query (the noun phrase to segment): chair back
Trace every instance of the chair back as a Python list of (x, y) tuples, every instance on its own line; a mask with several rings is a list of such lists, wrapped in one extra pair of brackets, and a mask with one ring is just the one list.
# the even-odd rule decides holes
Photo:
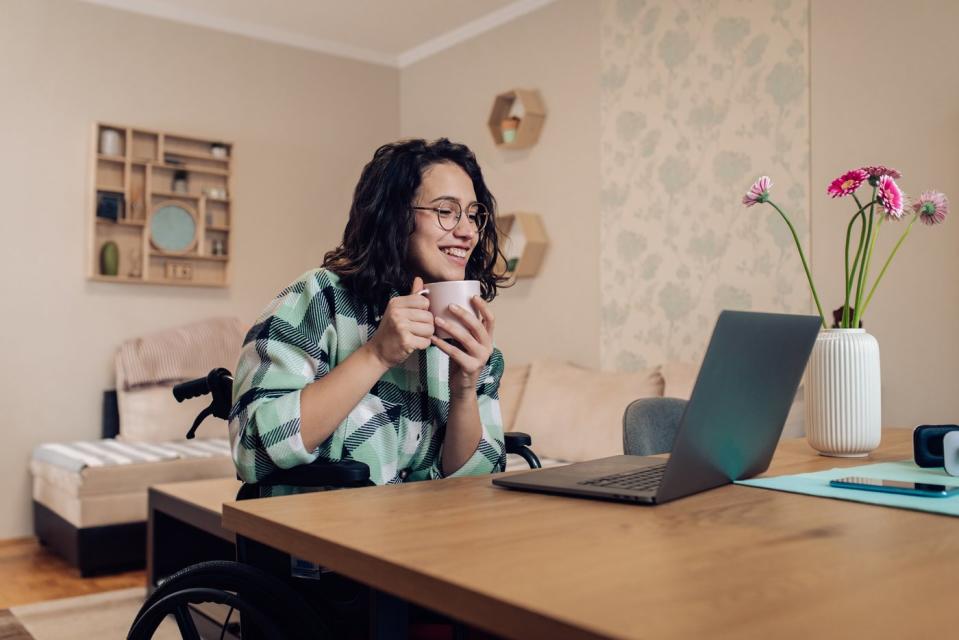
[(681, 419), (688, 400), (676, 398), (654, 397), (635, 400), (626, 407), (623, 419), (623, 442), (625, 454), (644, 456), (671, 452)]

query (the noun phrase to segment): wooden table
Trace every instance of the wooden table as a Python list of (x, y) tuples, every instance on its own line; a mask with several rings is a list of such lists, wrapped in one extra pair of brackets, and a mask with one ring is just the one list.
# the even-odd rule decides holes
[[(959, 580), (959, 520), (944, 516), (732, 485), (652, 507), (517, 492), (492, 486), (488, 476), (365, 488), (224, 504), (224, 527), (326, 566), (389, 593), (508, 638), (886, 638), (949, 637), (955, 632), (955, 586)], [(783, 441), (768, 472), (774, 475), (912, 458), (910, 430), (886, 430), (881, 447), (866, 460), (818, 457), (803, 440)]]
[[(210, 560), (231, 560), (235, 558), (234, 534), (221, 526), (223, 504), (233, 500), (241, 483), (233, 477), (168, 483), (151, 486), (148, 491), (147, 551), (147, 590), (152, 593), (159, 580), (195, 563)], [(229, 614), (227, 606), (207, 603), (200, 605), (191, 605), (194, 623), (203, 638), (221, 638), (222, 624)], [(235, 625), (222, 634), (226, 638), (238, 638), (238, 631)]]
[(148, 494), (147, 550), (147, 587), (152, 590), (160, 579), (196, 562), (213, 559), (234, 559), (234, 534), (222, 528), (221, 523), (223, 503), (233, 501), (241, 483), (234, 478), (217, 478), (160, 484), (149, 487)]

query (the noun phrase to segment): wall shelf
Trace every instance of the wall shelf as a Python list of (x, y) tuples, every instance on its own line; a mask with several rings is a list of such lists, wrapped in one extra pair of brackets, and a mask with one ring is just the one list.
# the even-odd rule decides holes
[[(90, 230), (88, 279), (99, 282), (228, 287), (232, 252), (232, 203), (230, 198), (214, 199), (198, 194), (208, 191), (231, 195), (233, 145), (216, 139), (183, 135), (105, 123), (94, 123), (93, 134), (89, 203)], [(161, 251), (151, 236), (164, 227), (151, 227), (151, 218), (157, 209), (165, 205), (177, 206), (177, 202), (191, 213), (195, 223), (193, 238), (181, 254)], [(123, 200), (117, 220), (97, 216), (98, 191), (122, 194)], [(101, 273), (100, 253), (107, 242), (114, 242), (119, 248), (119, 266), (117, 276)], [(101, 154), (99, 147), (102, 132), (108, 128), (120, 134), (122, 155)], [(173, 179), (178, 171), (186, 171), (189, 193), (173, 191)], [(210, 151), (216, 145), (226, 149), (226, 157), (216, 157)], [(165, 162), (168, 157), (188, 159), (193, 162), (178, 164)]]
[(497, 226), (500, 248), (506, 259), (506, 263), (499, 262), (498, 269), (512, 279), (537, 276), (543, 262), (549, 242), (540, 215), (533, 213), (517, 212), (497, 216)]
[[(488, 126), (497, 147), (513, 149), (527, 148), (533, 146), (538, 140), (545, 120), (546, 112), (541, 96), (537, 90), (513, 89), (496, 96), (489, 117)], [(504, 131), (504, 121), (512, 117), (518, 123), (511, 140), (509, 132)]]

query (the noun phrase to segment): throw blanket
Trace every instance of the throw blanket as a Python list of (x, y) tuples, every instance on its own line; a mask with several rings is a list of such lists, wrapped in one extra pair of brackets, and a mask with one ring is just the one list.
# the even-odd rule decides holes
[(245, 331), (243, 324), (236, 318), (225, 317), (208, 319), (125, 341), (120, 347), (117, 357), (118, 378), (124, 390), (143, 385), (175, 381), (204, 376), (212, 369), (218, 367), (232, 368), (237, 361)]

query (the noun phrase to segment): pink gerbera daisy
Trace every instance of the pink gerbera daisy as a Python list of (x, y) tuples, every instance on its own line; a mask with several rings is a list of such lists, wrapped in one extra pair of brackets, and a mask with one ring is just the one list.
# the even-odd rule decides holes
[(893, 179), (887, 175), (882, 175), (878, 181), (878, 198), (885, 210), (888, 218), (897, 220), (901, 218), (903, 214), (903, 195), (900, 189)]
[(827, 189), (827, 193), (834, 198), (848, 195), (856, 191), (869, 176), (866, 170), (862, 169), (855, 169), (847, 172), (837, 179), (833, 180)]
[(758, 203), (763, 203), (767, 201), (769, 196), (769, 190), (772, 185), (771, 179), (767, 176), (761, 176), (752, 186), (748, 192), (743, 196), (742, 203), (748, 207)]
[(919, 199), (912, 206), (915, 213), (919, 214), (920, 221), (928, 225), (934, 225), (943, 222), (948, 212), (948, 201), (946, 197), (943, 193), (935, 191), (927, 191), (922, 193)]
[(863, 170), (867, 173), (869, 177), (877, 179), (883, 176), (888, 176), (895, 179), (900, 179), (902, 176), (901, 172), (895, 169), (880, 165), (878, 166), (871, 166), (863, 167)]

